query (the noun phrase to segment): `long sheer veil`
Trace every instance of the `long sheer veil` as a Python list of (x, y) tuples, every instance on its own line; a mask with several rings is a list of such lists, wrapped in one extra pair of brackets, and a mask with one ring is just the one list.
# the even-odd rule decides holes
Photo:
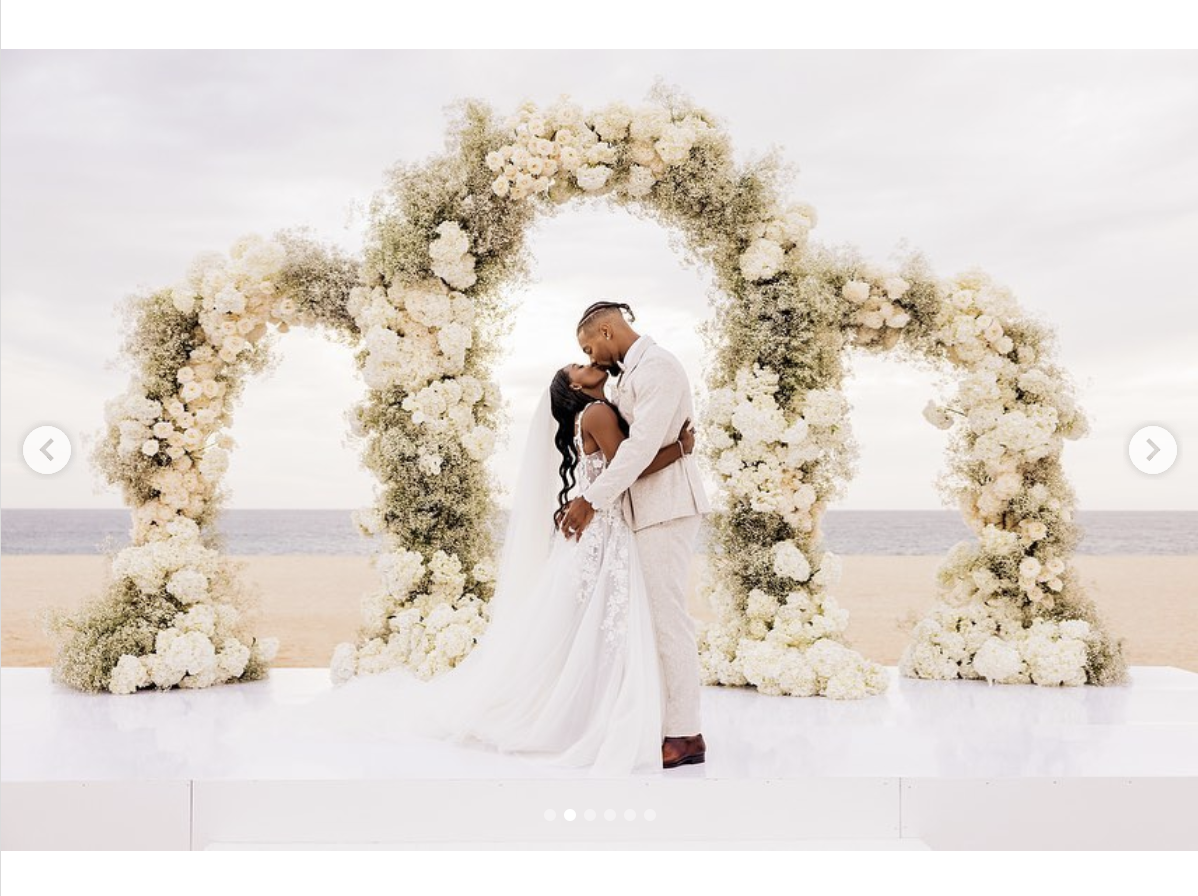
[(521, 462), (502, 545), (495, 590), (491, 605), (493, 612), (521, 595), (530, 594), (550, 554), (556, 530), (553, 523), (553, 514), (557, 507), (557, 494), (560, 489), (559, 465), (560, 457), (554, 442), (557, 424), (551, 413), (550, 389), (544, 388), (531, 420), (521, 456)]
[(551, 413), (549, 387), (544, 388), (528, 428), (497, 567), (495, 591), (489, 603), (490, 620), (475, 646), (455, 667), (426, 680), (419, 680), (403, 664), (379, 673), (359, 674), (298, 706), (271, 706), (238, 720), (238, 729), (223, 736), (227, 745), (259, 753), (269, 746), (274, 756), (296, 756), (302, 748), (310, 759), (324, 749), (329, 757), (408, 734), (425, 734), (463, 741), (478, 727), (514, 742), (524, 734), (504, 712), (503, 690), (512, 686), (526, 693), (537, 687), (552, 688), (553, 682), (537, 672), (538, 656), (529, 654), (528, 644), (569, 606), (554, 597), (553, 585), (542, 578), (550, 563), (556, 532), (552, 517), (557, 505), (559, 455), (554, 444), (556, 425)]

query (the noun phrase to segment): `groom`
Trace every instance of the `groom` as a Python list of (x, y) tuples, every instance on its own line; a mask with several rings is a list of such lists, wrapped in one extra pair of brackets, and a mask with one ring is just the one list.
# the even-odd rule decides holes
[(594, 515), (595, 509), (620, 499), (626, 521), (635, 534), (643, 568), (658, 647), (664, 693), (662, 767), (705, 762), (705, 743), (700, 732), (700, 674), (694, 622), (686, 609), (686, 593), (693, 548), (703, 515), (711, 509), (693, 458), (689, 455), (652, 475), (637, 479), (659, 450), (674, 441), (684, 422), (693, 419), (692, 393), (685, 370), (674, 355), (631, 328), (623, 313), (636, 320), (631, 308), (625, 303), (597, 302), (584, 312), (577, 329), (578, 342), (594, 365), (619, 376), (612, 400), (630, 426), (629, 435), (599, 477), (567, 506), (561, 529), (568, 536), (579, 537)]

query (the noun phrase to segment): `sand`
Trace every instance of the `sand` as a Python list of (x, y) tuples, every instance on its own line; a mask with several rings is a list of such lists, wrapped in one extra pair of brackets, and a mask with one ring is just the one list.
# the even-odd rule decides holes
[[(280, 638), (275, 666), (325, 667), (336, 643), (355, 639), (361, 595), (377, 587), (376, 575), (366, 556), (275, 555), (245, 557), (245, 580), (261, 594), (256, 634)], [(1110, 631), (1124, 639), (1125, 656), (1130, 665), (1168, 665), (1198, 671), (1198, 556), (1078, 556), (1075, 564)], [(847, 637), (852, 646), (874, 661), (895, 666), (909, 636), (904, 626), (925, 614), (935, 599), (934, 572), (940, 556), (844, 556), (844, 579), (832, 592), (851, 615)], [(108, 568), (106, 556), (6, 555), (0, 558), (0, 664), (7, 666), (51, 666), (54, 645), (38, 624), (39, 611), (46, 606), (73, 608), (97, 594)], [(696, 619), (712, 619), (710, 609), (694, 590), (704, 559), (698, 557), (692, 574), (690, 608)]]

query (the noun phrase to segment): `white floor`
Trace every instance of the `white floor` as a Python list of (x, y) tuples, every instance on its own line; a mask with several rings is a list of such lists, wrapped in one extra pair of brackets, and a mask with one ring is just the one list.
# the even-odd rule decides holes
[[(218, 737), (248, 715), (278, 702), (296, 706), (331, 687), (326, 669), (275, 669), (261, 682), (123, 696), (83, 694), (50, 682), (48, 668), (0, 669), (0, 808), (5, 848), (240, 848), (266, 844), (307, 847), (474, 843), (691, 843), (696, 849), (731, 840), (791, 848), (826, 842), (945, 848), (1016, 845), (1020, 838), (1005, 832), (1016, 814), (1024, 832), (1042, 826), (1034, 845), (1052, 842), (1083, 848), (1198, 846), (1191, 813), (1198, 800), (1198, 674), (1171, 667), (1133, 667), (1130, 687), (1049, 688), (908, 680), (890, 666), (891, 686), (885, 694), (857, 701), (763, 696), (750, 689), (704, 687), (702, 713), (707, 763), (613, 781), (585, 780), (585, 775), (523, 759), (427, 740), (271, 744), (230, 755)], [(1120, 804), (1137, 821), (1125, 829), (1109, 823), (1109, 813)], [(123, 809), (138, 819), (107, 830), (101, 820)], [(964, 800), (975, 820), (966, 832), (960, 823)]]
[[(904, 678), (890, 666), (891, 686), (885, 694), (856, 701), (764, 696), (751, 689), (707, 687), (702, 690), (703, 733), (707, 744), (707, 763), (656, 773), (667, 778), (881, 777), (1198, 776), (1198, 674), (1171, 667), (1133, 667), (1131, 686), (1059, 688), (1001, 685), (972, 681), (939, 682)], [(569, 770), (421, 738), (395, 742), (337, 744), (335, 750), (295, 743), (289, 755), (280, 755), (277, 743), (261, 755), (222, 753), (217, 734), (270, 703), (297, 704), (332, 687), (326, 669), (275, 668), (266, 680), (195, 690), (148, 691), (126, 696), (84, 694), (50, 682), (48, 668), (0, 669), (0, 779), (4, 781), (237, 779), (515, 778), (582, 777)]]

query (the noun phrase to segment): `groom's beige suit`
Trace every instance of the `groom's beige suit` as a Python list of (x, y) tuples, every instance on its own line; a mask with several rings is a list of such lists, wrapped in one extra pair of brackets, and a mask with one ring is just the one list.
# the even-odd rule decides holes
[(635, 535), (653, 618), (663, 684), (663, 736), (686, 736), (700, 733), (700, 673), (694, 621), (687, 611), (686, 594), (695, 541), (703, 516), (711, 510), (694, 457), (689, 456), (639, 480), (638, 477), (659, 450), (675, 441), (685, 420), (694, 421), (693, 397), (686, 372), (676, 357), (643, 334), (627, 350), (611, 400), (629, 424), (631, 433), (599, 476), (581, 495), (598, 509), (620, 499), (624, 516)]

